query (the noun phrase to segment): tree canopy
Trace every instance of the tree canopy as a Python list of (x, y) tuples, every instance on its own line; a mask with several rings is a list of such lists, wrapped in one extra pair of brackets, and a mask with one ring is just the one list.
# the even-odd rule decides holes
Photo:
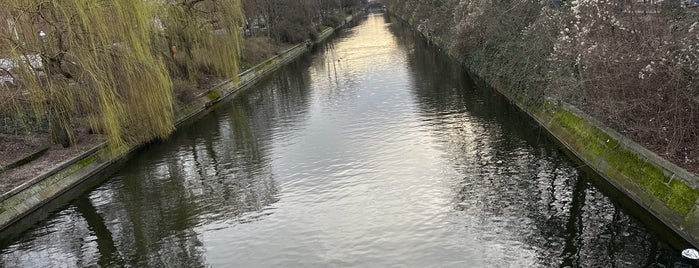
[[(6, 64), (3, 72), (12, 77), (15, 88), (0, 85), (1, 94), (7, 97), (4, 104), (17, 112), (18, 116), (48, 118), (53, 139), (67, 146), (73, 142), (75, 126), (86, 125), (93, 131), (106, 134), (112, 146), (169, 136), (174, 127), (172, 78), (178, 76), (194, 79), (200, 72), (229, 78), (237, 75), (240, 50), (239, 29), (243, 20), (240, 0), (221, 1), (209, 0), (167, 1), (122, 0), (5, 0), (0, 6), (7, 17), (9, 31), (0, 31), (0, 56)], [(175, 58), (175, 50), (185, 55), (180, 58)]]

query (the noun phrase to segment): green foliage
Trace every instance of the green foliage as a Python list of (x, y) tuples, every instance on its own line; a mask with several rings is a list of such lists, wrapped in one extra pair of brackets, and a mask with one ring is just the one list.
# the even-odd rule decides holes
[[(15, 22), (22, 27), (18, 39), (6, 35), (0, 37), (0, 55), (14, 59), (18, 66), (14, 69), (22, 90), (26, 91), (35, 114), (49, 117), (54, 140), (66, 144), (66, 139), (73, 137), (73, 119), (77, 112), (87, 116), (91, 129), (107, 134), (112, 145), (117, 146), (126, 142), (135, 142), (168, 135), (173, 130), (170, 80), (163, 64), (151, 52), (152, 21), (154, 5), (140, 0), (102, 1), (80, 0), (61, 1), (28, 0), (8, 0), (3, 5), (13, 17)], [(42, 65), (20, 59), (33, 54), (40, 54)], [(43, 39), (38, 34), (40, 30), (47, 34)], [(37, 65), (41, 65), (41, 70), (37, 70)]]
[[(0, 86), (3, 108), (1, 112), (17, 118), (47, 118), (54, 141), (68, 145), (74, 141), (75, 127), (86, 127), (95, 132), (106, 134), (111, 146), (116, 148), (123, 144), (136, 143), (168, 136), (174, 128), (172, 80), (194, 80), (205, 75), (212, 75), (225, 78), (237, 76), (240, 51), (239, 27), (243, 20), (240, 0), (218, 1), (211, 0), (175, 1), (117, 0), (103, 1), (79, 0), (8, 0), (0, 4), (0, 14), (6, 14), (16, 27), (9, 31), (0, 30), (0, 58), (10, 59), (16, 88)], [(79, 122), (87, 122), (87, 126), (81, 126)]]
[(164, 32), (158, 48), (170, 62), (170, 73), (190, 80), (194, 80), (204, 75), (213, 75), (226, 78), (235, 77), (239, 69), (239, 59), (241, 52), (241, 36), (238, 28), (245, 23), (240, 1), (188, 0), (184, 1), (169, 1), (163, 7), (161, 16)]

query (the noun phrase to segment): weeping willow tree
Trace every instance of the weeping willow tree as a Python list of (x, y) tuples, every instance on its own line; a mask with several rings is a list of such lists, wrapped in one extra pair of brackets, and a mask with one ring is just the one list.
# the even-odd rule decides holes
[[(87, 124), (93, 131), (106, 134), (111, 145), (116, 147), (125, 143), (138, 142), (169, 135), (173, 129), (172, 92), (170, 79), (163, 62), (152, 54), (152, 33), (155, 25), (152, 20), (156, 6), (144, 0), (3, 0), (2, 7), (17, 27), (8, 32), (0, 32), (0, 57), (11, 60), (12, 74), (21, 94), (10, 95), (26, 97), (26, 103), (37, 117), (48, 117), (53, 141), (68, 146), (75, 141), (75, 128), (79, 123)], [(20, 99), (8, 102), (17, 107), (22, 107), (25, 103)]]
[(169, 45), (168, 66), (172, 75), (192, 81), (207, 75), (211, 75), (223, 78), (235, 77), (239, 69), (239, 60), (241, 52), (241, 41), (240, 28), (245, 22), (240, 0), (166, 0), (160, 16), (162, 25), (164, 29), (162, 40)]
[(8, 30), (0, 29), (0, 76), (11, 76), (14, 83), (12, 88), (0, 84), (1, 110), (15, 110), (17, 118), (47, 118), (50, 123), (49, 131), (54, 142), (68, 146), (74, 142), (76, 126), (86, 126), (96, 132), (106, 134), (112, 146), (117, 147), (124, 144), (140, 142), (169, 135), (173, 129), (173, 101), (172, 76), (194, 81), (204, 74), (225, 78), (237, 76), (240, 51), (240, 38), (239, 27), (244, 21), (240, 0), (57, 0), (3, 0), (0, 4), (0, 15), (7, 20)]

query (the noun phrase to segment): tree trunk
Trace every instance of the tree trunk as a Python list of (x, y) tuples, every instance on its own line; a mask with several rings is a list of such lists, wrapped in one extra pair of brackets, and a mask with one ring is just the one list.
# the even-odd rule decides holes
[(67, 122), (65, 117), (61, 115), (61, 112), (51, 111), (49, 118), (49, 124), (50, 126), (49, 131), (51, 138), (52, 144), (60, 144), (63, 148), (67, 148), (73, 145), (73, 142), (69, 135), (69, 131), (62, 122)]

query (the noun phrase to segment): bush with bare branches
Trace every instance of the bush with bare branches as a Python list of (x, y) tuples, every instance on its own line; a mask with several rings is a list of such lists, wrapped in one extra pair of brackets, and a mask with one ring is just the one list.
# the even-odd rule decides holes
[(488, 82), (503, 85), (516, 98), (528, 106), (536, 106), (546, 99), (571, 103), (586, 111), (659, 154), (684, 167), (699, 172), (699, 109), (699, 10), (682, 6), (680, 1), (664, 1), (659, 4), (649, 4), (644, 1), (580, 0), (567, 1), (455, 0), (409, 1), (387, 0), (389, 9), (401, 17), (422, 27), (436, 27), (423, 22), (446, 17), (438, 12), (427, 12), (426, 7), (444, 4), (452, 13), (449, 31), (441, 31), (442, 39), (448, 42), (451, 55), (461, 59)]

